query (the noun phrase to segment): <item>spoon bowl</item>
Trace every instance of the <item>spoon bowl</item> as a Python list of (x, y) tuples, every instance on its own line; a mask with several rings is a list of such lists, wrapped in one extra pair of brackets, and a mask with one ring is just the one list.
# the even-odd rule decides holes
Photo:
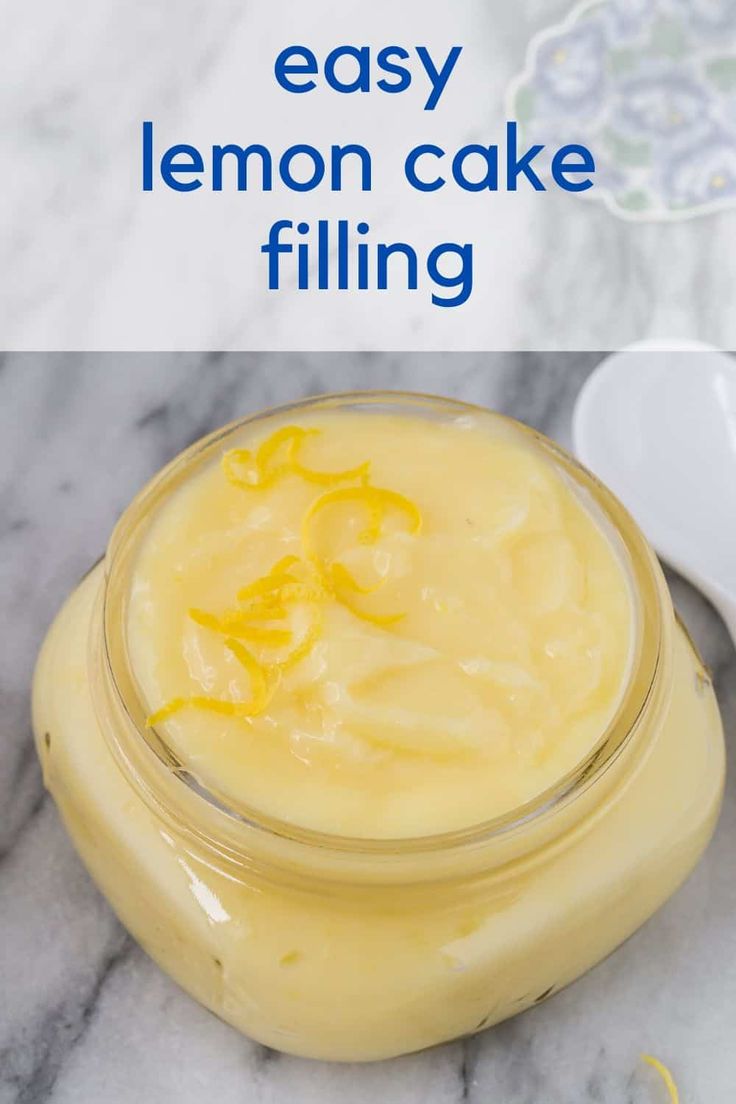
[(573, 423), (573, 438), (577, 455), (625, 504), (664, 560), (701, 590), (719, 610), (736, 644), (736, 359), (707, 345), (646, 342), (634, 345), (607, 358), (590, 376), (577, 399)]

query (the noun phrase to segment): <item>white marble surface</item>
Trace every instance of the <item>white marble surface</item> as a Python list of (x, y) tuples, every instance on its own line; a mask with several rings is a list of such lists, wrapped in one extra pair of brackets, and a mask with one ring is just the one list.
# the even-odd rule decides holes
[[(103, 547), (113, 521), (143, 480), (181, 448), (214, 426), (260, 406), (331, 388), (401, 386), (455, 394), (514, 413), (567, 442), (571, 403), (596, 356), (518, 357), (485, 354), (465, 358), (380, 356), (84, 356), (54, 357), (6, 355), (0, 368), (0, 625), (5, 646), (0, 688), (0, 1104), (251, 1104), (368, 1104), (376, 1099), (405, 1104), (664, 1104), (662, 1087), (637, 1059), (643, 1049), (672, 1064), (681, 1086), (683, 1104), (725, 1104), (733, 1099), (736, 1073), (733, 1027), (736, 1010), (736, 883), (733, 857), (736, 832), (736, 788), (730, 776), (725, 808), (715, 841), (690, 881), (652, 921), (604, 964), (543, 1006), (473, 1040), (387, 1063), (361, 1067), (329, 1066), (280, 1056), (247, 1041), (184, 996), (126, 936), (83, 870), (43, 789), (29, 734), (29, 679), (42, 634), (65, 594)], [(676, 600), (714, 672), (730, 740), (736, 723), (736, 657), (721, 623), (698, 595), (675, 579)]]
[[(418, 141), (437, 141), (452, 152), (466, 142), (498, 143), (506, 119), (505, 90), (522, 68), (531, 36), (567, 15), (573, 0), (401, 0), (268, 0), (153, 0), (130, 4), (45, 0), (20, 5), (4, 0), (1, 44), (0, 156), (7, 167), (0, 180), (0, 255), (7, 278), (0, 283), (0, 349), (611, 349), (645, 337), (702, 339), (725, 348), (736, 348), (734, 209), (676, 225), (628, 224), (598, 205), (563, 193), (467, 194), (451, 189), (429, 195), (413, 192), (402, 179), (403, 156)], [(367, 217), (380, 241), (409, 240), (422, 252), (442, 240), (476, 242), (476, 290), (465, 307), (445, 310), (430, 305), (428, 291), (333, 295), (266, 291), (261, 243), (276, 218)], [(278, 154), (292, 142), (362, 141), (375, 155), (374, 193), (293, 195), (277, 187), (271, 195), (156, 192), (145, 196), (140, 189), (140, 130), (143, 119), (153, 119), (161, 145), (188, 140), (205, 150), (214, 143), (264, 141)], [(439, 56), (451, 41), (465, 45), (463, 57), (436, 113), (424, 113), (420, 96), (292, 96), (277, 88), (271, 70), (276, 53), (291, 42), (304, 42), (319, 50), (354, 42), (426, 42)], [(605, 0), (654, 21), (667, 0)], [(714, 18), (729, 0), (682, 0)], [(717, 37), (725, 55), (736, 51), (732, 30)]]

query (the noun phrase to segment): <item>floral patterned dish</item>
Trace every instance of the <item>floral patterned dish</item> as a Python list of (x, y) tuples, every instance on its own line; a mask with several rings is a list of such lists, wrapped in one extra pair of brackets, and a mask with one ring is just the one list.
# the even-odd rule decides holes
[(575, 141), (590, 148), (596, 160), (595, 185), (583, 195), (604, 201), (615, 214), (628, 219), (665, 220), (684, 219), (736, 204), (736, 0), (585, 0), (566, 19), (535, 36), (529, 46), (526, 65), (508, 92), (508, 117), (517, 119), (527, 140), (554, 147)]

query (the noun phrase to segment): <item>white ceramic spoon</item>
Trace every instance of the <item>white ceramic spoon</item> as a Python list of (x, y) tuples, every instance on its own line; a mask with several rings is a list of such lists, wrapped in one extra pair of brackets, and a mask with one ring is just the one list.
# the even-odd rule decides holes
[(719, 610), (736, 644), (736, 358), (703, 345), (643, 342), (608, 357), (591, 375), (577, 399), (573, 425), (574, 446), (581, 461), (604, 481), (630, 511), (661, 556), (704, 593)]

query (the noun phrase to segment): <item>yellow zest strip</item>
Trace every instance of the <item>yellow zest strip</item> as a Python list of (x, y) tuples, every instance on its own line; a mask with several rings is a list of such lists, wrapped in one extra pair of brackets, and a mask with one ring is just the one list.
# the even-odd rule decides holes
[(368, 485), (362, 485), (357, 487), (338, 488), (325, 493), (311, 503), (302, 520), (302, 541), (305, 549), (312, 558), (316, 556), (311, 534), (311, 525), (316, 516), (329, 506), (340, 503), (354, 503), (368, 508), (370, 517), (369, 523), (359, 536), (361, 543), (374, 544), (380, 538), (385, 517), (391, 507), (405, 515), (408, 520), (410, 532), (415, 535), (420, 532), (422, 525), (422, 516), (417, 506), (408, 498), (398, 492)]
[(188, 609), (188, 615), (195, 623), (218, 632), (222, 631), (220, 619), (215, 615), (211, 614), (206, 611), (194, 608)]
[(240, 621), (247, 620), (259, 620), (272, 621), (285, 619), (287, 615), (287, 609), (281, 600), (281, 596), (278, 592), (272, 597), (261, 600), (255, 600), (245, 603), (236, 611), (232, 611), (232, 616), (237, 617)]
[(329, 576), (331, 581), (332, 587), (336, 590), (348, 589), (357, 594), (368, 595), (375, 593), (381, 589), (385, 584), (385, 579), (380, 579), (378, 583), (372, 586), (363, 586), (359, 584), (345, 566), (338, 562), (334, 562), (329, 569)]
[(350, 611), (353, 615), (362, 620), (380, 627), (387, 627), (400, 621), (407, 615), (403, 612), (397, 614), (383, 615), (373, 614), (360, 609), (352, 600), (344, 594), (336, 592), (335, 597), (338, 602)]
[(251, 598), (266, 598), (271, 596), (276, 600), (281, 586), (286, 582), (296, 582), (296, 577), (287, 572), (283, 572), (278, 575), (268, 575), (256, 580), (238, 590), (237, 599), (241, 602)]
[(277, 430), (260, 444), (256, 452), (256, 462), (259, 472), (263, 474), (273, 472), (273, 461), (284, 444), (289, 445), (286, 454), (288, 465), (293, 460), (295, 452), (301, 445), (304, 439), (310, 435), (315, 435), (318, 431), (313, 429), (309, 431), (297, 426), (286, 426)]
[(291, 568), (299, 565), (301, 561), (297, 555), (293, 554), (288, 554), (281, 558), (271, 569), (269, 573), (271, 576), (282, 575)]
[(257, 625), (252, 623), (247, 614), (243, 615), (239, 611), (229, 612), (220, 617), (197, 609), (189, 609), (189, 615), (196, 623), (220, 633), (249, 640), (266, 646), (279, 647), (289, 644), (294, 637), (290, 630)]
[(323, 622), (322, 612), (319, 606), (315, 602), (312, 606), (313, 616), (312, 622), (298, 645), (281, 661), (277, 665), (282, 672), (290, 670), (309, 654), (321, 634)]
[(254, 715), (256, 711), (247, 703), (241, 703), (200, 696), (174, 698), (146, 719), (145, 726), (149, 728), (157, 726), (185, 708), (191, 707), (222, 715), (241, 718)]
[[(286, 426), (276, 431), (259, 446), (254, 456), (249, 449), (232, 449), (225, 453), (222, 459), (222, 465), (225, 476), (234, 485), (246, 490), (260, 490), (272, 485), (283, 476), (291, 474), (322, 486), (334, 486), (338, 484), (358, 480), (364, 483), (369, 479), (370, 461), (365, 462), (352, 469), (335, 472), (324, 472), (308, 468), (299, 461), (299, 453), (305, 437), (318, 435), (321, 431), (314, 429), (307, 430), (296, 426)], [(276, 463), (279, 452), (285, 446), (285, 459), (280, 463)], [(243, 477), (243, 469), (247, 470), (247, 476)]]
[(415, 535), (420, 532), (422, 525), (422, 516), (417, 506), (404, 495), (387, 489), (364, 486), (336, 489), (325, 493), (311, 504), (302, 521), (302, 541), (305, 552), (338, 602), (360, 619), (382, 627), (394, 624), (406, 615), (402, 613), (394, 615), (375, 615), (360, 609), (346, 592), (357, 594), (368, 594), (376, 592), (384, 585), (384, 580), (371, 587), (362, 587), (344, 565), (336, 563), (327, 566), (320, 559), (313, 539), (312, 524), (316, 516), (326, 507), (339, 503), (356, 503), (367, 508), (369, 512), (369, 523), (359, 536), (361, 543), (375, 544), (382, 534), (385, 516), (392, 508), (404, 514), (408, 521), (410, 532)]
[(148, 717), (145, 723), (147, 728), (154, 727), (186, 708), (190, 707), (230, 717), (241, 718), (256, 716), (264, 711), (275, 691), (278, 680), (269, 680), (265, 669), (240, 642), (234, 639), (226, 639), (225, 645), (247, 671), (251, 685), (251, 700), (246, 702), (236, 702), (201, 696), (181, 697), (173, 699)]
[(260, 713), (266, 708), (276, 688), (277, 679), (269, 679), (267, 671), (264, 667), (248, 650), (245, 646), (236, 639), (228, 638), (225, 642), (226, 647), (242, 665), (248, 674), (251, 684), (253, 715)]
[(298, 579), (290, 569), (300, 564), (300, 559), (295, 555), (291, 554), (285, 556), (272, 566), (267, 575), (261, 577), (241, 588), (237, 593), (238, 600), (244, 602), (252, 598), (262, 598), (265, 604), (269, 599), (273, 602), (281, 602), (284, 589), (287, 584), (298, 584)]
[(669, 1093), (671, 1104), (679, 1104), (680, 1098), (678, 1089), (671, 1072), (659, 1059), (647, 1054), (641, 1054), (642, 1060), (655, 1070), (661, 1077)]
[(299, 462), (298, 455), (304, 441), (307, 437), (320, 435), (321, 431), (316, 429), (307, 430), (294, 426), (287, 426), (277, 431), (259, 447), (255, 458), (261, 474), (274, 470), (270, 467), (273, 458), (283, 444), (287, 442), (286, 463), (276, 470), (278, 474), (295, 474), (310, 482), (327, 487), (357, 479), (363, 481), (368, 480), (370, 469), (370, 460), (351, 469), (335, 472), (325, 472), (307, 468)]
[(293, 639), (293, 634), (290, 630), (254, 625), (247, 622), (243, 623), (234, 618), (226, 621), (222, 631), (230, 633), (232, 637), (245, 639), (255, 644), (274, 648), (283, 647), (291, 643)]
[(389, 615), (377, 615), (360, 609), (351, 598), (344, 591), (349, 590), (356, 594), (365, 595), (375, 593), (385, 585), (385, 580), (381, 580), (374, 586), (366, 587), (360, 586), (348, 570), (341, 563), (335, 563), (330, 566), (329, 574), (332, 585), (332, 593), (336, 600), (351, 612), (355, 616), (362, 620), (380, 627), (386, 627), (396, 623), (405, 617), (404, 613)]
[(370, 461), (365, 462), (353, 468), (339, 472), (327, 472), (309, 469), (301, 465), (298, 461), (294, 460), (290, 466), (290, 471), (311, 483), (326, 487), (330, 487), (339, 483), (357, 480), (364, 484), (370, 476)]
[[(259, 489), (264, 486), (260, 473), (255, 466), (253, 454), (248, 449), (231, 449), (224, 454), (221, 462), (223, 471), (228, 481), (235, 486), (248, 490)], [(252, 472), (252, 478), (243, 478), (241, 473), (249, 465)]]

